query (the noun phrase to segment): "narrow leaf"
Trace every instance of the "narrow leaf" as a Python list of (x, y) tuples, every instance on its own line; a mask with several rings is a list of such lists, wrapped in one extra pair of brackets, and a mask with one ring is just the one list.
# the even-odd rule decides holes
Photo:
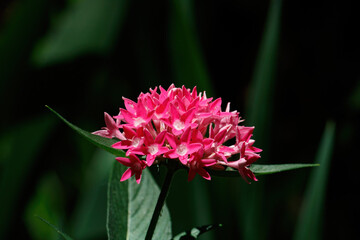
[(213, 97), (213, 91), (205, 63), (196, 33), (193, 10), (193, 1), (189, 0), (170, 0), (171, 7), (170, 22), (170, 45), (173, 68), (174, 68), (174, 78), (176, 81), (177, 85), (185, 84), (188, 87), (197, 86), (200, 91), (206, 90), (209, 95)]
[[(119, 181), (123, 173), (128, 168), (116, 162), (115, 161), (112, 173), (109, 180), (108, 193), (107, 229), (109, 240), (120, 240), (124, 239), (129, 240), (133, 240), (144, 239), (159, 195), (160, 191), (156, 183), (147, 169), (143, 171), (141, 183), (137, 184), (133, 178), (122, 182)], [(165, 204), (163, 209), (153, 236), (153, 239), (160, 240), (167, 240), (172, 237), (171, 228), (171, 222), (169, 212)]]
[(95, 135), (76, 126), (71, 123), (64, 118), (58, 113), (54, 110), (52, 109), (48, 106), (45, 106), (50, 110), (58, 117), (70, 127), (90, 142), (99, 147), (112, 154), (116, 156), (123, 156), (125, 155), (123, 151), (118, 149), (115, 149), (111, 147), (114, 143), (118, 142), (118, 140), (114, 139), (105, 138), (97, 135)]
[(254, 71), (253, 79), (251, 83), (247, 109), (247, 122), (256, 125), (257, 142), (259, 143), (259, 138), (264, 138), (266, 135), (265, 131), (270, 124), (269, 119), (272, 109), (272, 104), (273, 92), (275, 84), (275, 78), (278, 48), (279, 42), (282, 0), (272, 0), (269, 6), (269, 10), (261, 43)]
[(220, 224), (215, 224), (217, 225), (210, 224), (212, 225), (207, 225), (193, 228), (185, 232), (183, 232), (175, 236), (172, 240), (181, 240), (196, 239), (202, 234), (215, 229), (222, 227), (222, 225)]
[[(256, 139), (257, 145), (264, 150), (262, 153), (262, 161), (263, 163), (269, 159), (268, 152), (271, 133), (270, 135), (273, 104), (273, 100), (275, 85), (277, 64), (277, 60), (281, 22), (282, 0), (271, 0), (269, 4), (267, 17), (259, 50), (252, 80), (247, 101), (246, 118), (248, 124), (256, 126), (256, 130), (254, 133)], [(238, 192), (238, 200), (242, 201), (240, 204), (239, 215), (243, 218), (239, 226), (242, 230), (244, 240), (257, 240), (266, 239), (267, 233), (270, 226), (266, 220), (269, 216), (266, 204), (264, 200), (264, 194), (266, 186), (266, 182), (262, 182), (255, 187), (249, 188)], [(263, 220), (262, 230), (259, 232), (258, 225), (259, 218)]]
[[(254, 164), (250, 166), (250, 170), (256, 175), (261, 175), (278, 173), (280, 172), (299, 169), (303, 168), (320, 166), (318, 165), (320, 164), (304, 164), (301, 163), (297, 164)], [(212, 176), (227, 177), (240, 177), (240, 175), (238, 171), (230, 168), (225, 171), (209, 170), (208, 171)]]
[(66, 240), (71, 240), (73, 239), (66, 234), (59, 230), (57, 227), (50, 223), (46, 220), (38, 216), (35, 217), (39, 218), (42, 221), (49, 225), (51, 227), (57, 232)]
[(309, 240), (322, 239), (322, 223), (325, 201), (326, 186), (333, 148), (335, 133), (335, 122), (327, 122), (318, 151), (316, 161), (322, 166), (318, 168), (314, 168), (309, 179), (308, 186), (306, 190), (304, 202), (303, 202), (301, 214), (299, 218), (294, 237), (295, 240), (307, 239)]
[(267, 165), (255, 164), (251, 165), (250, 169), (255, 173), (253, 174), (260, 175), (271, 174), (280, 172), (298, 169), (302, 168), (313, 167), (319, 166), (319, 164), (303, 164), (299, 163), (301, 164), (271, 164)]

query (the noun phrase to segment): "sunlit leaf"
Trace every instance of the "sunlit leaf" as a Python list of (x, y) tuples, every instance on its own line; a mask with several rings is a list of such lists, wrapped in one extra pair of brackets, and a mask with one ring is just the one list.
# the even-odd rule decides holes
[(280, 172), (298, 169), (302, 168), (315, 167), (319, 166), (319, 164), (303, 164), (299, 163), (301, 164), (268, 164), (270, 165), (255, 164), (251, 165), (250, 169), (257, 175), (261, 175), (278, 173)]
[(200, 235), (209, 231), (214, 230), (222, 226), (221, 224), (215, 224), (217, 225), (210, 224), (212, 225), (207, 225), (193, 228), (185, 232), (183, 232), (177, 235), (172, 239), (175, 240), (182, 240), (197, 239)]
[(49, 109), (64, 122), (70, 127), (90, 142), (99, 147), (112, 154), (116, 156), (123, 156), (126, 154), (121, 150), (112, 148), (111, 146), (119, 140), (106, 138), (96, 135), (95, 135), (76, 126), (71, 123), (64, 118), (58, 113), (54, 110), (52, 109), (48, 106), (45, 106)]
[(294, 237), (295, 240), (303, 240), (301, 239), (313, 240), (322, 239), (322, 224), (325, 201), (326, 187), (334, 143), (335, 133), (335, 123), (330, 121), (326, 125), (319, 147), (316, 159), (316, 162), (320, 164), (320, 168), (314, 168), (311, 173), (305, 195), (305, 198), (303, 203), (301, 212), (296, 229)]
[[(286, 171), (293, 170), (310, 167), (315, 167), (320, 165), (318, 164), (304, 164), (298, 163), (300, 164), (254, 164), (250, 166), (251, 171), (256, 175), (261, 175), (272, 174), (281, 172)], [(212, 176), (229, 177), (240, 177), (240, 175), (238, 171), (230, 168), (225, 171), (208, 170), (211, 174)]]
[[(141, 183), (137, 184), (134, 178), (121, 182), (119, 181), (123, 173), (128, 168), (116, 162), (115, 161), (112, 173), (109, 180), (108, 196), (107, 227), (109, 240), (120, 240), (124, 239), (129, 240), (133, 240), (144, 239), (159, 195), (160, 191), (156, 183), (147, 168), (144, 170), (142, 176)], [(153, 240), (169, 240), (172, 236), (170, 215), (166, 205), (164, 205), (153, 236)]]

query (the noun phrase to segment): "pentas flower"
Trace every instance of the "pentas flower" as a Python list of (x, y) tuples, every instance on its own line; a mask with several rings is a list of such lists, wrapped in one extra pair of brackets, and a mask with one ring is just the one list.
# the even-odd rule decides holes
[(175, 136), (175, 135), (167, 133), (168, 138), (167, 139), (172, 149), (167, 151), (166, 155), (170, 158), (174, 159), (178, 158), (182, 164), (187, 165), (189, 159), (189, 155), (199, 151), (202, 147), (203, 147), (201, 143), (191, 143), (191, 134), (190, 136), (191, 129), (192, 128), (188, 127), (179, 139)]
[(148, 166), (152, 165), (156, 157), (168, 152), (168, 148), (165, 146), (163, 146), (167, 132), (163, 131), (159, 134), (154, 139), (150, 132), (146, 129), (144, 131), (145, 142), (145, 146), (141, 148), (143, 149), (142, 153), (147, 156), (146, 157), (146, 161)]
[(139, 184), (141, 180), (141, 175), (144, 168), (146, 168), (146, 166), (145, 162), (140, 160), (136, 155), (132, 154), (131, 154), (129, 158), (119, 157), (116, 158), (117, 161), (126, 166), (131, 167), (125, 171), (120, 180), (120, 181), (124, 181), (135, 175), (136, 182)]
[(125, 140), (126, 139), (123, 135), (119, 130), (120, 125), (117, 123), (119, 122), (117, 119), (116, 123), (113, 118), (107, 113), (105, 111), (104, 116), (104, 118), (106, 126), (107, 127), (103, 127), (102, 130), (99, 130), (95, 132), (92, 133), (104, 137), (111, 138), (115, 137), (121, 140)]
[(222, 99), (207, 98), (205, 91), (198, 94), (196, 87), (191, 90), (183, 86), (177, 89), (173, 83), (167, 90), (161, 86), (151, 89), (146, 93), (141, 93), (136, 102), (123, 97), (125, 108), (120, 108), (119, 114), (112, 117), (105, 112), (105, 127), (93, 133), (108, 138), (115, 138), (120, 140), (111, 147), (124, 150), (129, 158), (119, 157), (115, 159), (129, 168), (122, 176), (121, 181), (126, 180), (135, 174), (136, 183), (140, 183), (143, 169), (166, 160), (171, 161), (177, 161), (189, 170), (188, 180), (191, 181), (197, 174), (208, 180), (212, 179), (207, 169), (218, 170), (222, 171), (228, 168), (236, 169), (246, 182), (250, 180), (257, 181), (249, 166), (260, 158), (261, 149), (252, 146), (256, 142), (252, 138), (254, 127), (249, 127), (238, 125), (243, 121), (237, 111), (230, 111), (230, 103), (227, 104), (225, 111), (221, 110)]

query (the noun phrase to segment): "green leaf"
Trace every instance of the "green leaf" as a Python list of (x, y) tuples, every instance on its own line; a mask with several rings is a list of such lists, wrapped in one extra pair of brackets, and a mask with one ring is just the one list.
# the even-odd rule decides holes
[[(263, 175), (277, 173), (285, 171), (293, 170), (302, 168), (313, 167), (319, 166), (319, 164), (305, 164), (299, 163), (297, 164), (252, 164), (250, 168), (251, 172), (252, 170), (255, 175)], [(229, 177), (240, 177), (239, 171), (229, 168), (225, 171), (209, 170), (208, 171), (212, 176)]]
[(71, 123), (64, 118), (58, 113), (54, 110), (49, 107), (50, 106), (45, 106), (50, 110), (64, 122), (70, 127), (90, 142), (99, 147), (112, 154), (116, 156), (125, 156), (125, 153), (121, 150), (112, 148), (111, 146), (119, 140), (106, 138), (96, 135), (95, 135), (76, 126)]
[(322, 239), (322, 223), (325, 201), (326, 186), (333, 149), (335, 134), (335, 122), (329, 121), (326, 125), (319, 147), (316, 160), (322, 166), (314, 169), (311, 173), (305, 195), (304, 201), (302, 205), (301, 215), (299, 217), (294, 237), (295, 240), (300, 240), (304, 239), (311, 240)]
[(210, 224), (212, 225), (207, 225), (193, 228), (185, 232), (183, 232), (175, 236), (172, 240), (187, 240), (196, 239), (202, 234), (215, 229), (222, 227), (222, 225), (220, 224), (215, 224), (217, 225)]
[[(109, 240), (120, 240), (124, 239), (129, 240), (133, 240), (144, 239), (159, 195), (160, 191), (156, 183), (147, 169), (143, 171), (141, 183), (137, 184), (134, 178), (121, 182), (119, 181), (123, 173), (128, 168), (116, 162), (115, 163), (109, 180), (108, 197), (107, 227)], [(165, 204), (163, 208), (152, 239), (161, 240), (169, 240), (172, 236), (170, 214)]]
[(250, 169), (257, 175), (261, 175), (277, 173), (285, 171), (293, 170), (303, 168), (312, 167), (316, 167), (320, 165), (318, 164), (303, 164), (299, 163), (301, 164), (268, 164), (270, 165), (255, 164), (251, 165)]
[(174, 69), (174, 78), (177, 84), (179, 85), (183, 84), (189, 88), (193, 86), (197, 86), (198, 90), (202, 91), (206, 90), (208, 95), (213, 96), (213, 90), (202, 53), (194, 26), (196, 26), (193, 15), (193, 1), (189, 0), (170, 0), (171, 7), (170, 22), (170, 47), (173, 67)]
[(57, 232), (66, 240), (71, 240), (73, 239), (66, 234), (59, 230), (57, 227), (50, 223), (46, 220), (38, 216), (35, 217), (39, 218), (42, 221), (49, 225), (51, 227)]
[(37, 64), (42, 65), (63, 61), (77, 57), (83, 54), (98, 54), (105, 55), (112, 49), (126, 13), (128, 1), (124, 0), (115, 1), (113, 0), (83, 0), (77, 1), (70, 5), (58, 20), (56, 25), (52, 29), (34, 52), (34, 60)]

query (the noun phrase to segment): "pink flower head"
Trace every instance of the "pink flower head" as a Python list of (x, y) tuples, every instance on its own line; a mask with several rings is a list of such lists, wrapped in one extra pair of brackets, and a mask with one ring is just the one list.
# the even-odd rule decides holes
[[(151, 165), (160, 163), (165, 159), (172, 161), (177, 161), (189, 170), (188, 181), (192, 180), (197, 174), (210, 181), (211, 177), (207, 169), (222, 170), (229, 168), (236, 169), (248, 183), (248, 179), (258, 181), (248, 166), (260, 158), (261, 149), (253, 147), (255, 141), (251, 138), (255, 127), (247, 127), (239, 124), (243, 121), (237, 111), (230, 111), (230, 103), (227, 104), (225, 111), (221, 110), (222, 98), (214, 99), (207, 97), (205, 92), (198, 93), (196, 86), (191, 90), (183, 86), (179, 89), (173, 84), (167, 90), (161, 86), (155, 88), (146, 93), (141, 93), (136, 102), (123, 97), (125, 108), (121, 108), (119, 114), (113, 118), (105, 112), (105, 119), (106, 127), (93, 133), (101, 136), (110, 138), (115, 137), (119, 139), (112, 147), (125, 150), (127, 158), (115, 158), (121, 163), (129, 167), (120, 180), (124, 181), (134, 175), (138, 183), (140, 182), (142, 170)], [(236, 155), (238, 160), (232, 161)], [(137, 155), (142, 156), (140, 159)]]

